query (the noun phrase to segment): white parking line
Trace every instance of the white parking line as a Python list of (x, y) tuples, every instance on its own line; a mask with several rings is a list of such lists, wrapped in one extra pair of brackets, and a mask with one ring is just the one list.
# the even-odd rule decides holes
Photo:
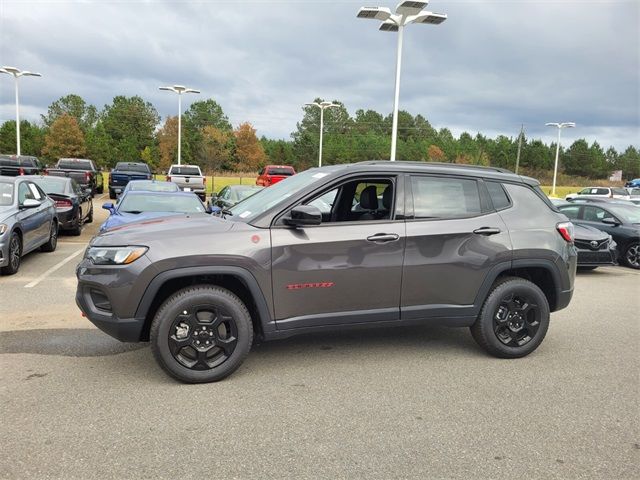
[(24, 288), (31, 288), (39, 284), (43, 280), (51, 274), (69, 262), (74, 258), (80, 254), (84, 252), (85, 248), (81, 248), (58, 263), (46, 271), (34, 280), (25, 286)]

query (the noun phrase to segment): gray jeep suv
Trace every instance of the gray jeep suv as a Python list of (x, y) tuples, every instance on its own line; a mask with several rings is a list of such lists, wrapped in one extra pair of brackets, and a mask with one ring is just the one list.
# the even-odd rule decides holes
[(187, 215), (131, 225), (95, 236), (77, 268), (78, 286), (76, 300), (83, 313), (102, 330), (122, 341), (150, 341), (156, 360), (167, 373), (180, 380), (194, 383), (221, 380), (238, 368), (250, 350), (254, 337), (268, 340), (332, 328), (420, 324), (470, 327), (474, 339), (490, 354), (505, 358), (523, 357), (537, 348), (546, 334), (551, 313), (567, 306), (572, 296), (576, 264), (572, 225), (546, 198), (535, 179), (518, 176), (502, 169), (443, 164), (376, 161), (312, 169), (291, 177), (252, 196), (217, 217), (191, 218)]

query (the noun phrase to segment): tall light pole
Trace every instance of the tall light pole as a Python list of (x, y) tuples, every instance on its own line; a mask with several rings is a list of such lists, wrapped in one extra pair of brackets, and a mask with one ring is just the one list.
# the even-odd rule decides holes
[(573, 122), (566, 122), (562, 123), (547, 123), (544, 125), (558, 128), (558, 137), (557, 142), (555, 159), (554, 168), (553, 182), (551, 195), (555, 197), (556, 185), (557, 171), (558, 167), (559, 153), (561, 134), (562, 128), (573, 128), (577, 125)]
[(398, 32), (394, 102), (392, 132), (392, 139), (390, 160), (395, 162), (396, 156), (399, 94), (403, 35), (403, 31), (405, 26), (412, 23), (437, 25), (443, 22), (447, 19), (447, 15), (423, 10), (427, 5), (429, 1), (403, 1), (396, 6), (395, 14), (392, 14), (390, 9), (385, 7), (361, 7), (357, 15), (358, 18), (379, 20), (383, 22), (379, 28), (381, 31), (392, 32)]
[(27, 71), (22, 71), (15, 67), (8, 66), (4, 66), (0, 68), (0, 73), (5, 73), (13, 76), (15, 81), (15, 94), (16, 116), (16, 142), (17, 156), (21, 155), (20, 132), (19, 104), (19, 93), (18, 78), (22, 76), (32, 76), (41, 77), (42, 75), (38, 73)]
[(178, 85), (159, 87), (160, 90), (172, 91), (178, 94), (178, 162), (177, 162), (179, 166), (181, 163), (181, 98), (182, 94), (187, 93), (195, 93), (199, 94), (201, 91)]
[(304, 105), (318, 107), (320, 110), (320, 125), (319, 156), (318, 167), (322, 167), (322, 159), (323, 137), (323, 117), (325, 109), (335, 107), (339, 107), (339, 105), (327, 101), (323, 101), (319, 103), (317, 102), (307, 103)]

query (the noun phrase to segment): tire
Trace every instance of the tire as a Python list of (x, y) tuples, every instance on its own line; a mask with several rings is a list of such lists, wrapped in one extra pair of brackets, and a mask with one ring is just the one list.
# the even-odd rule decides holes
[(198, 285), (183, 289), (173, 294), (161, 305), (152, 322), (150, 332), (151, 349), (156, 360), (162, 369), (172, 377), (186, 383), (202, 383), (218, 381), (227, 377), (239, 367), (249, 353), (253, 339), (253, 329), (250, 315), (244, 303), (233, 293), (223, 288), (209, 285)]
[(628, 245), (624, 252), (622, 260), (623, 260), (624, 264), (631, 268), (636, 269), (640, 269), (640, 242), (636, 242)]
[(538, 286), (528, 280), (517, 277), (508, 277), (496, 283), (486, 300), (474, 325), (470, 327), (473, 338), (487, 353), (500, 358), (518, 358), (526, 356), (535, 350), (542, 342), (548, 329), (550, 317), (550, 311), (547, 298)]
[(90, 210), (88, 215), (87, 218), (84, 223), (88, 224), (93, 223), (93, 205), (91, 202)]
[(78, 213), (76, 217), (75, 227), (71, 229), (70, 228), (69, 233), (74, 236), (80, 236), (82, 231), (82, 213), (80, 209), (78, 209)]
[(41, 246), (41, 251), (46, 252), (52, 252), (56, 250), (58, 237), (58, 230), (59, 228), (57, 222), (53, 221), (51, 227), (49, 240), (45, 244)]
[(22, 240), (20, 236), (17, 232), (13, 232), (10, 239), (9, 246), (9, 263), (7, 266), (0, 268), (0, 273), (3, 275), (12, 275), (18, 272), (21, 263), (22, 249)]
[(116, 195), (115, 192), (111, 189), (109, 189), (109, 198), (113, 200), (114, 199), (116, 199)]

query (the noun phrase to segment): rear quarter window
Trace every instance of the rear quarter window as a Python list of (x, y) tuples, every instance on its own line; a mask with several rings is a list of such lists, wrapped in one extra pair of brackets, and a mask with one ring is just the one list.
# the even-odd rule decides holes
[(488, 181), (486, 184), (488, 190), (494, 207), (497, 210), (501, 210), (505, 208), (508, 208), (511, 204), (510, 200), (501, 184), (497, 182)]
[(276, 167), (272, 168), (269, 168), (268, 173), (269, 175), (273, 175), (288, 176), (293, 175), (293, 169), (289, 168), (281, 168)]

